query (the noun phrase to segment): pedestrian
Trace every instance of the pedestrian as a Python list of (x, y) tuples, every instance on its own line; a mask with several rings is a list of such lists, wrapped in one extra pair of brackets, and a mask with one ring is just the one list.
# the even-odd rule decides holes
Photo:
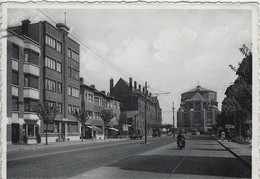
[(225, 138), (225, 132), (223, 131), (222, 130), (221, 135), (222, 142), (224, 142)]

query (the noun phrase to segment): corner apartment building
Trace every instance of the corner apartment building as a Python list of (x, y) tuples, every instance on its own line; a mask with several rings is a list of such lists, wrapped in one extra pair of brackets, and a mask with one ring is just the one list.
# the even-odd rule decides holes
[[(69, 37), (69, 27), (61, 23), (56, 24), (56, 27), (45, 21), (31, 24), (29, 20), (23, 20), (21, 26), (7, 28), (9, 32), (16, 35), (8, 37), (8, 55), (7, 59), (8, 67), (8, 88), (7, 90), (9, 95), (7, 105), (7, 113), (9, 118), (8, 127), (8, 142), (15, 143), (21, 141), (24, 136), (34, 138), (36, 143), (36, 136), (38, 132), (42, 136), (46, 133), (44, 124), (39, 124), (39, 120), (32, 111), (32, 106), (39, 102), (46, 102), (50, 105), (56, 105), (60, 107), (60, 111), (56, 118), (55, 123), (48, 128), (48, 141), (79, 140), (79, 123), (70, 113), (75, 109), (79, 109), (81, 104), (80, 99), (80, 82), (79, 78), (80, 60), (80, 45), (75, 41)], [(29, 125), (21, 127), (23, 120), (34, 125), (34, 128)], [(18, 93), (18, 98), (12, 94)], [(37, 121), (36, 124), (32, 120)], [(18, 140), (13, 138), (20, 138)]]
[(160, 107), (159, 102), (157, 98), (147, 91), (147, 98), (146, 96), (144, 87), (142, 88), (139, 84), (137, 88), (137, 83), (138, 82), (134, 81), (134, 86), (133, 83), (132, 78), (129, 78), (129, 83), (124, 80), (121, 77), (114, 87), (113, 80), (114, 79), (110, 79), (110, 94), (119, 100), (121, 104), (121, 111), (126, 113), (128, 119), (129, 118), (131, 122), (132, 120), (132, 124), (131, 128), (137, 131), (139, 134), (144, 135), (145, 127), (145, 99), (147, 103), (146, 117), (147, 119), (147, 125), (151, 125), (162, 124), (162, 114), (161, 116), (162, 111)]
[(112, 127), (117, 124), (118, 124), (118, 120), (120, 116), (120, 102), (116, 99), (108, 94), (107, 95), (105, 91), (100, 91), (96, 89), (94, 85), (87, 86), (89, 85), (84, 84), (84, 80), (85, 79), (81, 78), (81, 84), (80, 88), (81, 98), (81, 103), (82, 101), (81, 107), (86, 109), (86, 110), (90, 112), (91, 116), (89, 120), (87, 121), (86, 121), (84, 138), (90, 138), (94, 137), (96, 139), (104, 139), (104, 132), (105, 128), (104, 123), (101, 118), (101, 112), (104, 110), (109, 110), (114, 116), (114, 117), (108, 124), (108, 137), (112, 137), (113, 131), (117, 131), (119, 130)]
[(181, 102), (180, 107), (177, 113), (177, 127), (181, 129), (190, 130), (197, 130), (203, 132), (207, 132), (208, 129), (211, 129), (214, 124), (216, 124), (216, 119), (217, 115), (219, 112), (217, 105), (218, 105), (217, 98), (217, 93), (214, 91), (203, 88), (201, 86), (197, 86), (197, 87), (186, 92), (182, 94), (181, 95)]

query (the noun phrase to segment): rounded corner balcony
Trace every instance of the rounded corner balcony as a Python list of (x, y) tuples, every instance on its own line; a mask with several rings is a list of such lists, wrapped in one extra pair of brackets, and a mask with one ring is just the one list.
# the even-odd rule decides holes
[(64, 30), (68, 32), (70, 29), (66, 24), (62, 23), (57, 23), (56, 26), (59, 30)]
[(39, 67), (29, 62), (25, 62), (23, 65), (24, 74), (25, 73), (27, 73), (32, 74), (36, 76), (39, 76), (40, 75), (39, 71)]

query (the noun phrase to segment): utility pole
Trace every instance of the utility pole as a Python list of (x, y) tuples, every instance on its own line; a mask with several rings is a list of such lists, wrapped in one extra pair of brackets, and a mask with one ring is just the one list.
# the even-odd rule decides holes
[(174, 127), (175, 129), (175, 124), (174, 111), (175, 107), (174, 109), (174, 101), (173, 104), (173, 108), (172, 106), (173, 112), (173, 128), (172, 132), (173, 134), (173, 138), (175, 138), (175, 131)]
[(147, 82), (145, 82), (145, 143), (147, 143)]

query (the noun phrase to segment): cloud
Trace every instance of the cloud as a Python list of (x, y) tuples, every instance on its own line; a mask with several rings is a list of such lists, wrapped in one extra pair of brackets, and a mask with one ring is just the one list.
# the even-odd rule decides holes
[(187, 28), (184, 28), (179, 31), (175, 29), (170, 29), (161, 31), (158, 35), (157, 39), (156, 39), (153, 44), (154, 48), (158, 51), (154, 54), (154, 58), (161, 62), (165, 62), (170, 60), (170, 61), (178, 55), (182, 54), (193, 45), (194, 40), (196, 39), (197, 33), (192, 30)]

